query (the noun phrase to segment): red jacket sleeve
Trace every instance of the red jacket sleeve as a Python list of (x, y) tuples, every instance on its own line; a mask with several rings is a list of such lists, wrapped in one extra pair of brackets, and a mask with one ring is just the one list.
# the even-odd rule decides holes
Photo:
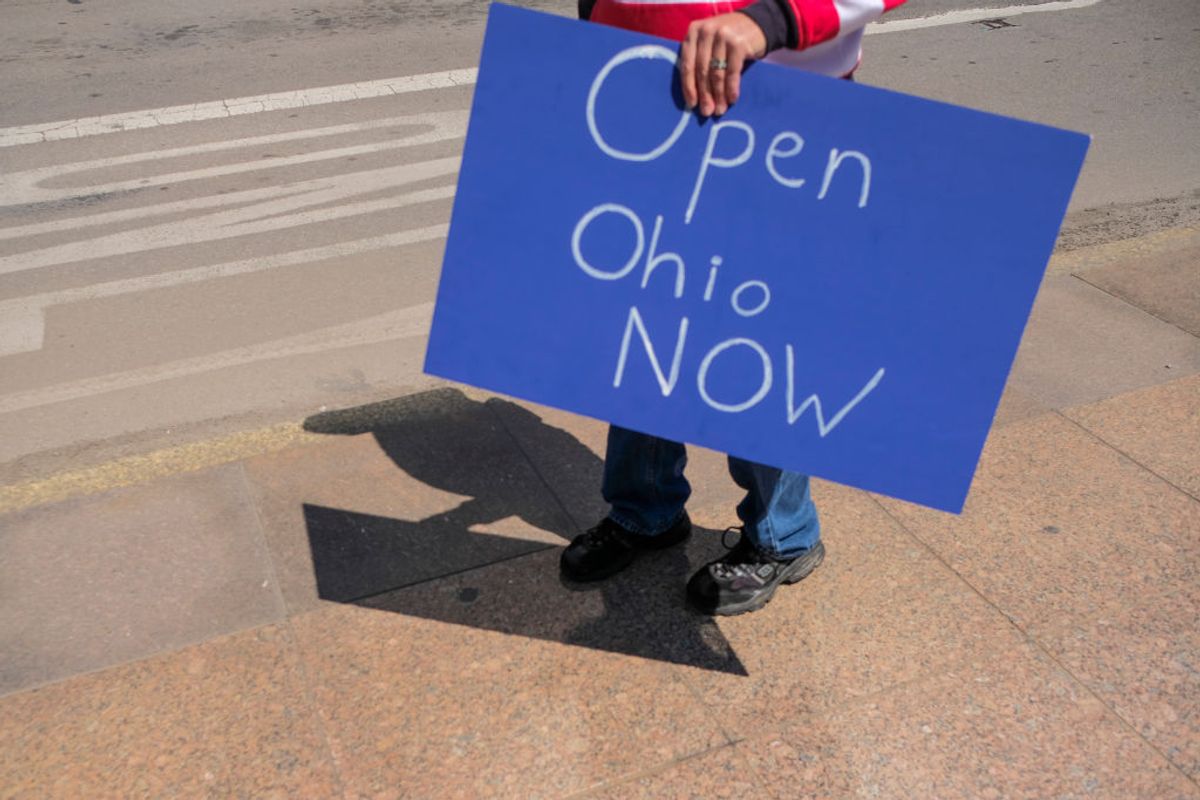
[(780, 47), (802, 50), (856, 31), (882, 16), (885, 12), (902, 4), (906, 0), (758, 0), (743, 10), (757, 22), (767, 35), (769, 49)]

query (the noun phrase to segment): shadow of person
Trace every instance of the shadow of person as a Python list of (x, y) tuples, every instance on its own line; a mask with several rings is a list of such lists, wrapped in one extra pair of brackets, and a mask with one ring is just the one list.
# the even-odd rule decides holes
[(457, 389), (439, 389), (396, 400), (309, 417), (306, 430), (337, 435), (370, 434), (398, 468), (427, 486), (463, 498), (455, 507), (415, 522), (306, 503), (304, 513), (318, 593), (322, 599), (503, 632), (743, 675), (746, 671), (713, 621), (686, 608), (682, 591), (693, 565), (687, 553), (704, 549), (703, 545), (648, 553), (620, 576), (587, 586), (562, 583), (557, 569), (558, 545), (578, 532), (561, 499), (589, 497), (584, 520), (603, 507), (596, 501), (603, 462), (573, 435), (545, 423), (529, 410), (503, 399), (472, 400)]

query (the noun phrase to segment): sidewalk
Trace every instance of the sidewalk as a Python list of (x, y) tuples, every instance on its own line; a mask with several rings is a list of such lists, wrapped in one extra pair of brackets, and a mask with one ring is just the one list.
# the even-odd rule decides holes
[(682, 588), (691, 571), (721, 551), (719, 532), (732, 523), (737, 494), (719, 455), (692, 448), (693, 518), (700, 528), (685, 551), (654, 553), (617, 578), (586, 591), (563, 586), (556, 573), (560, 545), (604, 514), (598, 495), (603, 424), (454, 386), (309, 418), (297, 436), (258, 454), (213, 460), (201, 469), (142, 471), (46, 504), (50, 484), (6, 489), (10, 511), (0, 518), (0, 797), (510, 798), (557, 797), (1200, 798), (1200, 231), (1175, 231), (1061, 255), (1053, 261), (963, 516), (956, 517), (821, 481), (814, 486), (829, 555), (820, 570), (755, 613), (715, 622), (685, 609)]

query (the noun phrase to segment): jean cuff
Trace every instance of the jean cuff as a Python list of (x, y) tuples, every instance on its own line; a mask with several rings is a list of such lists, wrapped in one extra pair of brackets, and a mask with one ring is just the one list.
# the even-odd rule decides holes
[(666, 532), (681, 520), (685, 512), (681, 510), (660, 530), (652, 531), (636, 523), (630, 518), (622, 515), (619, 511), (611, 509), (607, 517), (625, 531), (633, 535), (646, 536), (650, 537), (660, 535)]
[[(778, 561), (790, 561), (803, 555), (817, 545), (820, 540), (820, 530), (818, 529), (816, 538), (807, 546), (800, 548), (789, 554), (783, 554), (777, 551), (773, 546), (773, 541), (768, 539), (769, 544), (760, 542), (753, 539), (750, 540), (758, 551), (769, 558)], [(747, 535), (743, 531), (743, 536)]]

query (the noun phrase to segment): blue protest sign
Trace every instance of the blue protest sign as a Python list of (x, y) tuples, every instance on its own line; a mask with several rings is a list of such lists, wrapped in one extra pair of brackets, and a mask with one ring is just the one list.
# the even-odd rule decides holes
[(675, 44), (655, 38), (495, 4), (490, 13), (426, 362), (429, 373), (652, 433), (951, 511), (960, 511), (1089, 141), (1082, 135), (760, 63), (746, 71), (740, 100), (724, 118), (703, 120), (682, 109), (674, 72)]

